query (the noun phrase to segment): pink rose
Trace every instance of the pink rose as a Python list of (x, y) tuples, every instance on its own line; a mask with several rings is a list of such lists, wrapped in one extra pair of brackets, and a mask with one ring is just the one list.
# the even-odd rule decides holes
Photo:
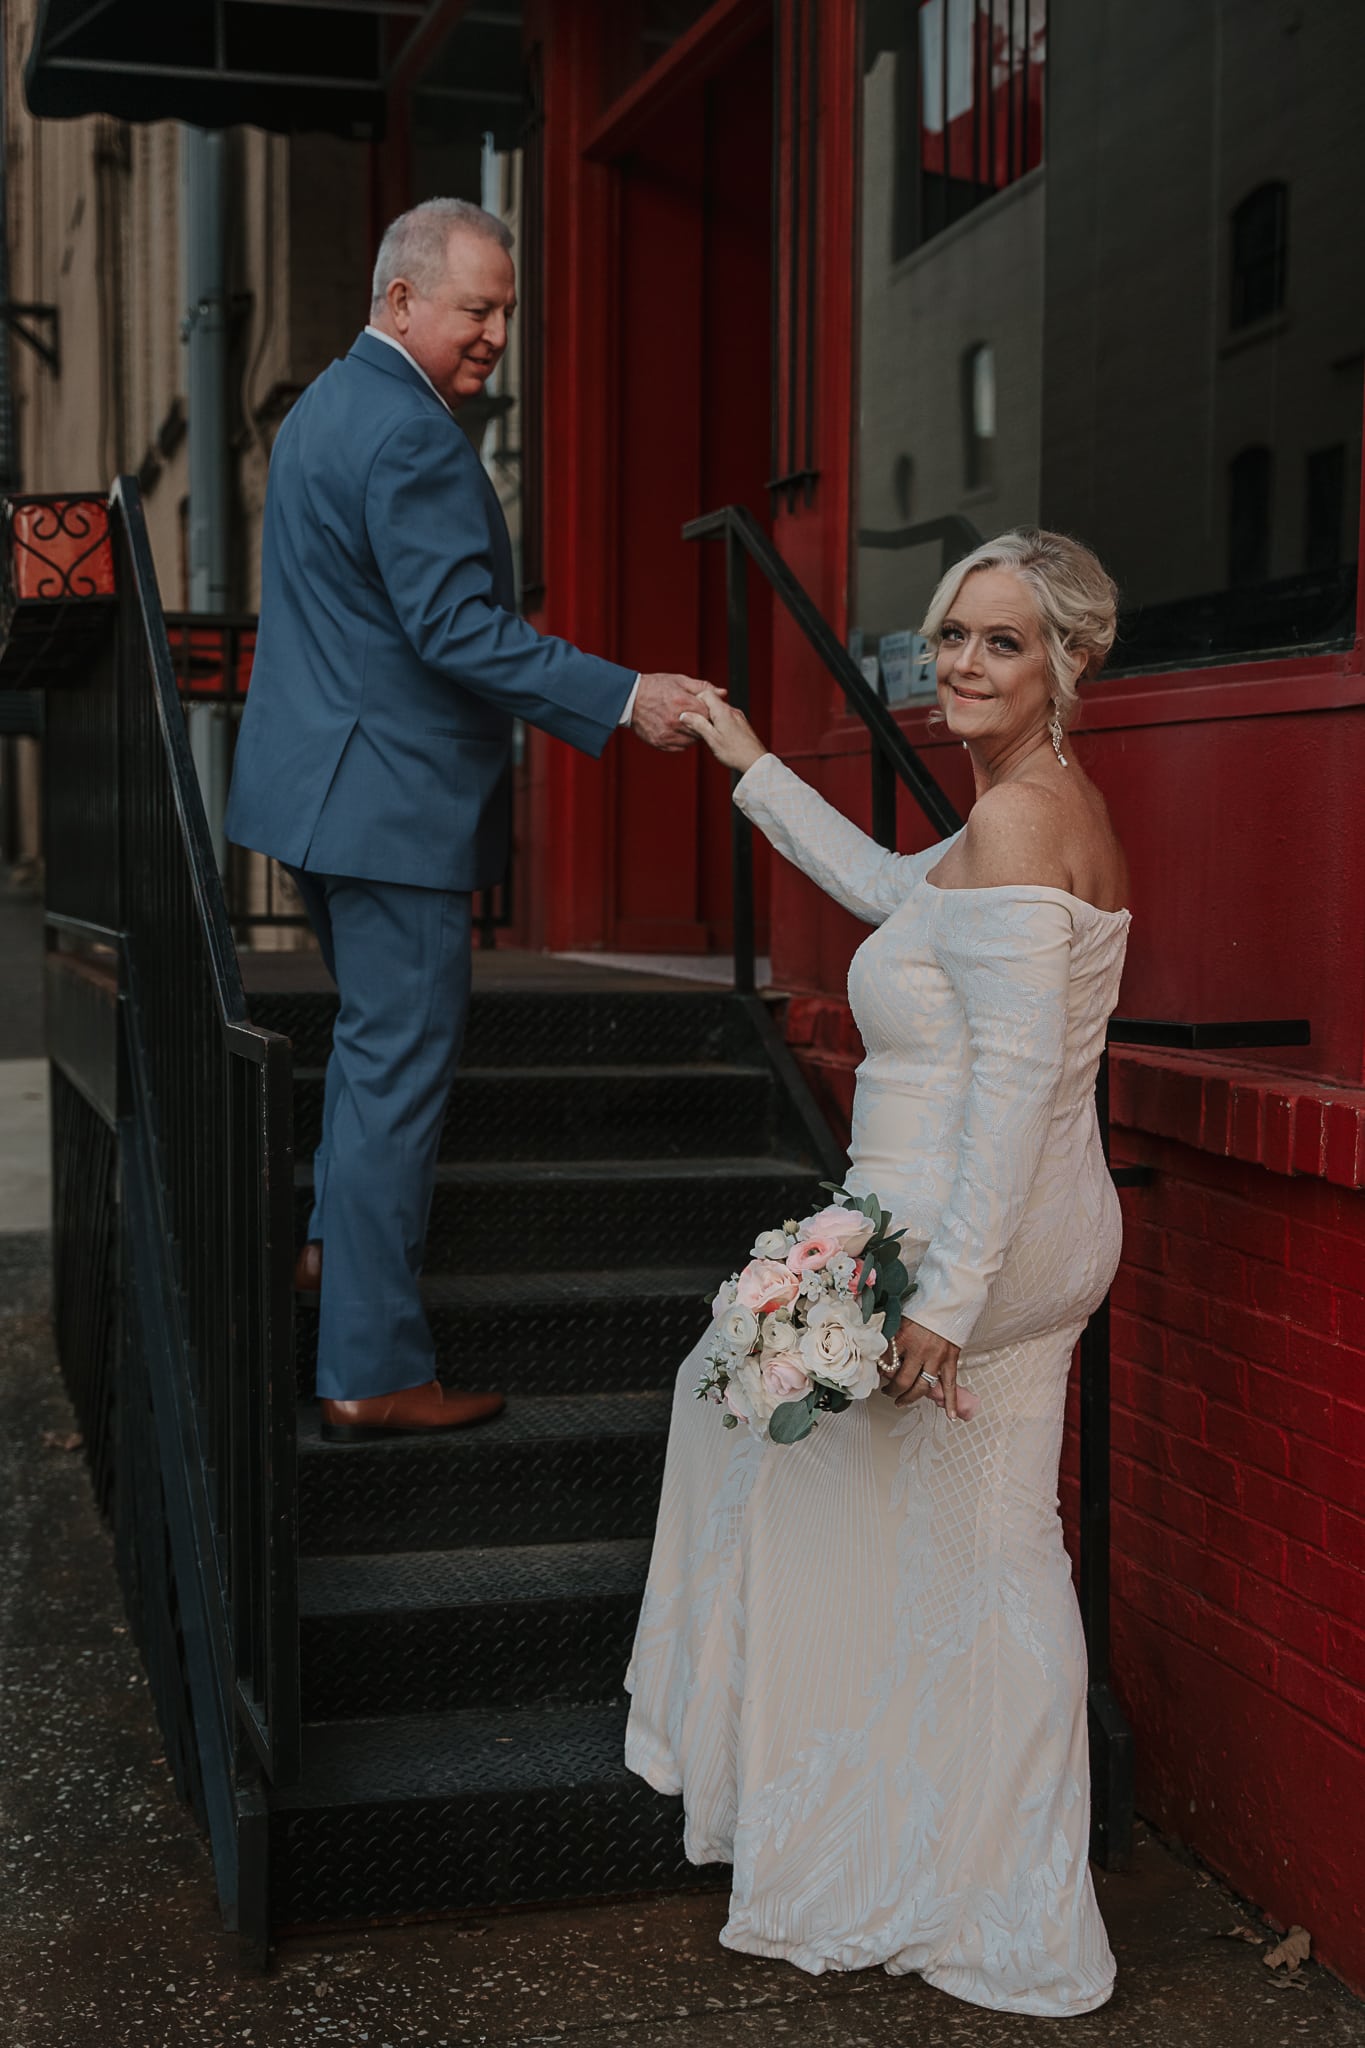
[(836, 1240), (839, 1251), (854, 1254), (862, 1251), (873, 1234), (873, 1225), (861, 1210), (836, 1203), (798, 1224), (798, 1239), (808, 1240), (813, 1239)]
[(769, 1313), (794, 1301), (800, 1292), (800, 1282), (795, 1272), (788, 1269), (786, 1264), (762, 1257), (749, 1263), (739, 1275), (736, 1298), (739, 1304), (758, 1314)]
[(809, 1236), (799, 1241), (788, 1255), (786, 1265), (792, 1274), (801, 1275), (824, 1268), (834, 1259), (842, 1255), (845, 1246), (838, 1238), (831, 1236)]
[(766, 1390), (777, 1402), (803, 1398), (810, 1391), (811, 1382), (798, 1353), (789, 1351), (772, 1354), (762, 1365), (762, 1380)]

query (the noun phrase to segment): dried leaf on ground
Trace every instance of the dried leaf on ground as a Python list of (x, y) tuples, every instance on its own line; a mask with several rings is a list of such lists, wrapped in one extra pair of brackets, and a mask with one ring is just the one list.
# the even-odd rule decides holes
[(83, 1435), (79, 1431), (63, 1432), (45, 1429), (41, 1434), (41, 1441), (43, 1448), (70, 1452), (81, 1448), (84, 1442)]
[(1272, 1970), (1282, 1967), (1292, 1971), (1308, 1958), (1311, 1952), (1311, 1936), (1305, 1928), (1297, 1924), (1291, 1926), (1284, 1938), (1262, 1956), (1263, 1963)]
[(1264, 1932), (1240, 1922), (1229, 1928), (1218, 1931), (1216, 1938), (1242, 1941), (1260, 1947), (1264, 1939)]

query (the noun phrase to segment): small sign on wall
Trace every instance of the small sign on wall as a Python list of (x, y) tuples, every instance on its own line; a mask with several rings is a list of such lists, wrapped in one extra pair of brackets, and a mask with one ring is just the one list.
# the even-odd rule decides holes
[(924, 637), (917, 632), (900, 631), (882, 635), (878, 647), (878, 657), (885, 686), (887, 701), (894, 704), (933, 695), (935, 690), (935, 668), (933, 656)]

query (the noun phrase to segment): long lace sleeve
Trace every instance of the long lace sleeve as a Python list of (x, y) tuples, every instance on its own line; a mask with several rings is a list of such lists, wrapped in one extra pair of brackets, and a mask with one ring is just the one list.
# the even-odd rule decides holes
[(922, 856), (903, 856), (884, 849), (841, 814), (771, 752), (761, 757), (743, 776), (734, 790), (734, 802), (763, 832), (773, 846), (836, 901), (867, 923), (880, 924), (896, 910), (908, 893)]
[(923, 1257), (907, 1312), (913, 1320), (960, 1347), (967, 1344), (1020, 1221), (1038, 1170), (1064, 1065), (1073, 916), (1063, 903), (966, 890), (946, 893), (936, 915), (935, 953), (964, 1011), (971, 1063), (953, 1187), (937, 1230)]

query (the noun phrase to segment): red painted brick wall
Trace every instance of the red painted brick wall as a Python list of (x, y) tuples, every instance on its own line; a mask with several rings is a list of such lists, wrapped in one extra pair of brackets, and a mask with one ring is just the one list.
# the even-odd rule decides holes
[(1137, 1734), (1139, 1809), (1196, 1850), (1278, 1920), (1308, 1925), (1324, 1957), (1357, 1986), (1365, 1984), (1365, 1302), (1365, 1192), (1261, 1167), (1133, 1130), (1115, 1130), (1115, 1154), (1156, 1168), (1152, 1187), (1125, 1191), (1125, 1258), (1114, 1287), (1112, 1336), (1113, 1658), (1116, 1686)]

